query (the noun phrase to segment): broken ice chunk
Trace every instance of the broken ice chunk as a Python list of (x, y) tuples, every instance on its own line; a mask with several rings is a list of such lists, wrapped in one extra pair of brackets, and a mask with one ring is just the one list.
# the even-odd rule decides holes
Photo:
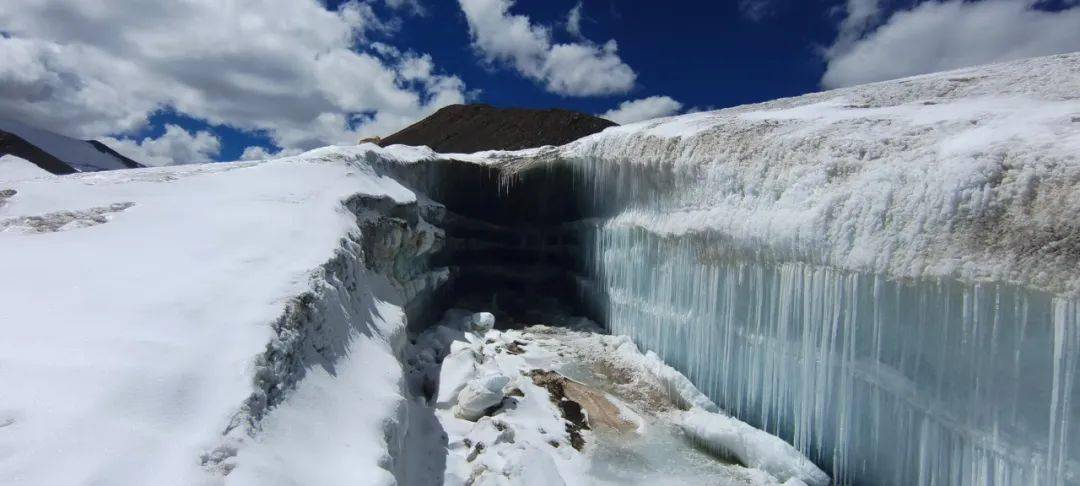
[(437, 402), (439, 406), (447, 406), (452, 405), (459, 392), (477, 372), (477, 360), (473, 348), (466, 346), (457, 347), (444, 359), (440, 370)]
[(471, 315), (466, 330), (470, 332), (474, 332), (482, 335), (493, 328), (495, 323), (495, 317), (493, 314), (486, 312), (479, 312)]
[(501, 403), (504, 397), (503, 387), (510, 381), (510, 377), (500, 374), (491, 374), (476, 378), (468, 382), (458, 395), (458, 402), (454, 412), (457, 417), (467, 420), (474, 421), (485, 415), (488, 409)]
[(808, 485), (815, 486), (823, 486), (830, 483), (830, 477), (791, 445), (777, 437), (755, 428), (732, 417), (695, 408), (683, 415), (681, 427), (689, 436), (703, 445), (715, 454), (732, 457), (747, 467), (763, 470), (781, 481), (797, 479)]

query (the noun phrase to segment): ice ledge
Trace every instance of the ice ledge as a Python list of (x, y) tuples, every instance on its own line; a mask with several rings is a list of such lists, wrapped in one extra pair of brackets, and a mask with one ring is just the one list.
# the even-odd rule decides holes
[(514, 173), (563, 163), (578, 170), (582, 193), (599, 214), (614, 218), (610, 224), (637, 226), (660, 235), (709, 234), (729, 239), (734, 245), (792, 255), (847, 270), (883, 274), (898, 278), (954, 278), (969, 282), (1006, 282), (1064, 294), (1080, 294), (1080, 225), (1080, 59), (1080, 52), (920, 76), (709, 112), (659, 119), (609, 129), (565, 146), (522, 153), (494, 155)]

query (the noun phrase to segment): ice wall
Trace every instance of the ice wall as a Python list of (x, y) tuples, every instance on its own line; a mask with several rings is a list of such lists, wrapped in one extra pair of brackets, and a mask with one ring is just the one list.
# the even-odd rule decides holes
[(838, 482), (865, 484), (1065, 484), (1077, 481), (1080, 404), (1072, 399), (1077, 389), (1080, 348), (1080, 316), (1076, 302), (1006, 285), (967, 285), (945, 279), (903, 282), (806, 263), (776, 261), (725, 252), (723, 240), (707, 236), (661, 237), (636, 227), (600, 224), (590, 230), (589, 273), (598, 277), (608, 325), (613, 333), (630, 335), (642, 347), (656, 351), (729, 412), (792, 443), (827, 469)]
[(613, 333), (630, 335), (643, 349), (653, 349), (733, 415), (790, 441), (844, 484), (1080, 484), (1079, 403), (1080, 290), (1080, 98), (1080, 54), (1074, 53), (954, 71), (613, 128), (565, 146), (509, 157), (506, 186), (513, 191), (519, 175), (563, 165), (575, 168), (575, 192), (587, 218), (577, 224), (586, 248), (579, 266), (578, 291)]

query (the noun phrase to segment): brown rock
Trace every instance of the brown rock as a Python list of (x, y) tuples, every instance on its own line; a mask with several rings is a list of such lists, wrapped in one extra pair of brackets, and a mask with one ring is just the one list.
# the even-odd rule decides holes
[(562, 145), (582, 137), (596, 133), (616, 124), (610, 121), (582, 113), (559, 109), (545, 109), (499, 108), (484, 104), (448, 105), (428, 117), (400, 131), (381, 140), (380, 145), (385, 146), (396, 144), (419, 146), (425, 145), (438, 152), (447, 153), (469, 153), (486, 150), (516, 150), (551, 145)]

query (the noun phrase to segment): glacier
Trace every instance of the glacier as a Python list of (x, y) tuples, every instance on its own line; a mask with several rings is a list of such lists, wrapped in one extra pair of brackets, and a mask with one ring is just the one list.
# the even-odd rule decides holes
[(420, 147), (329, 147), (278, 159), (50, 176), (13, 157), (0, 158), (0, 192), (0, 386), (0, 482), (7, 484), (160, 484), (432, 484), (444, 473), (448, 440), (407, 374), (416, 335), (435, 326), (443, 310), (462, 301), (497, 313), (499, 322), (535, 323), (529, 301), (556, 301), (634, 347), (636, 361), (680, 408), (681, 430), (713, 453), (750, 466), (760, 482), (863, 484), (1080, 484), (1080, 271), (1080, 53), (963, 69), (615, 127), (560, 147), (445, 155)]

